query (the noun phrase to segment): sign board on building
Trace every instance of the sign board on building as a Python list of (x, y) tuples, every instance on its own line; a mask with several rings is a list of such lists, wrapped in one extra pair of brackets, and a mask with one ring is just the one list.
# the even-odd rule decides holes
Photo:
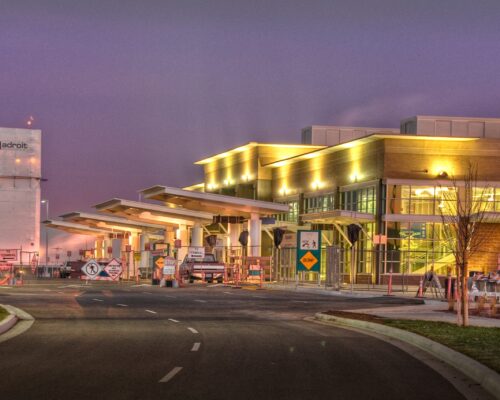
[(297, 240), (296, 244), (297, 248), (297, 271), (320, 272), (321, 258), (321, 236), (320, 231), (297, 231)]
[(295, 248), (297, 245), (297, 234), (295, 233), (285, 233), (283, 236), (282, 243), (281, 241), (280, 247), (283, 248)]
[(205, 255), (205, 248), (203, 247), (189, 247), (188, 250), (188, 258), (193, 259), (204, 259)]
[(91, 259), (81, 268), (81, 270), (88, 278), (89, 279), (93, 280), (97, 278), (102, 270), (103, 270), (102, 266), (95, 260)]
[(165, 257), (164, 260), (163, 275), (175, 275), (176, 263), (176, 262), (175, 258), (171, 257)]
[(377, 245), (386, 244), (387, 244), (387, 235), (373, 235), (373, 244)]
[(182, 241), (180, 239), (176, 239), (174, 242), (174, 247), (177, 248), (181, 248), (182, 246)]
[(0, 249), (0, 260), (3, 261), (17, 261), (17, 249)]
[(104, 268), (104, 269), (109, 276), (110, 276), (112, 280), (115, 280), (119, 278), (122, 272), (122, 265), (121, 261), (115, 258), (113, 258)]

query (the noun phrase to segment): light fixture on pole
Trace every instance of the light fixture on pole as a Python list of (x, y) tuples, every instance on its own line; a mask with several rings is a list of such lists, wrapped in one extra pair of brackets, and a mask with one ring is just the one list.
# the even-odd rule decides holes
[[(49, 227), (45, 226), (45, 264), (47, 267), (48, 263), (48, 242), (49, 244), (48, 237), (48, 228)], [(45, 199), (43, 200), (41, 200), (41, 204), (45, 204), (46, 208), (46, 220), (50, 219), (49, 218), (49, 201)]]

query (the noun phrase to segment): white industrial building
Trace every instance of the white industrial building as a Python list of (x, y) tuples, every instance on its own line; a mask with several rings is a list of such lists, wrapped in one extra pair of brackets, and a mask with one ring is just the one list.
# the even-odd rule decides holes
[[(29, 129), (0, 128), (0, 250), (11, 249), (17, 249), (17, 258), (16, 263), (21, 261), (28, 262), (32, 259), (34, 253), (38, 253), (40, 240), (40, 199), (41, 163), (41, 131)], [(22, 249), (22, 260), (20, 259)]]

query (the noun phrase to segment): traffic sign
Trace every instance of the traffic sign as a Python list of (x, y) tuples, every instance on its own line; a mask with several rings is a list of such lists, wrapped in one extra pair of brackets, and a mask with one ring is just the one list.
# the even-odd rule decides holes
[(153, 258), (153, 263), (155, 267), (159, 269), (163, 269), (165, 260), (165, 257), (163, 256), (156, 256), (154, 257)]
[(172, 257), (166, 257), (164, 258), (163, 275), (175, 275), (176, 260)]
[(81, 269), (81, 270), (88, 278), (92, 280), (96, 278), (103, 269), (101, 265), (95, 260), (92, 259), (87, 262)]
[(122, 265), (121, 261), (115, 258), (113, 258), (104, 268), (104, 269), (109, 276), (110, 276), (112, 280), (116, 280), (121, 275), (123, 268), (122, 270)]
[(320, 272), (321, 260), (321, 238), (320, 231), (297, 231), (297, 271)]
[(17, 249), (0, 249), (0, 261), (16, 261), (17, 259)]

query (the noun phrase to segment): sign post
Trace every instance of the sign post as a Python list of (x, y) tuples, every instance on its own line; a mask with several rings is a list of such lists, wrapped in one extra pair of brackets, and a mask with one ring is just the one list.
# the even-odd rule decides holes
[(321, 257), (321, 236), (320, 231), (297, 231), (297, 280), (299, 272), (316, 272), (320, 277)]

